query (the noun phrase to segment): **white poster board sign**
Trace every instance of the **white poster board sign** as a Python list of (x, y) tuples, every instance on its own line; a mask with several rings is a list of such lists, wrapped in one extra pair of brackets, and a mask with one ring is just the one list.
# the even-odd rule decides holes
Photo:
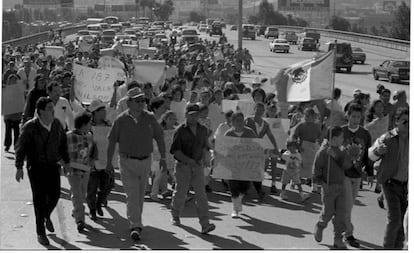
[(64, 47), (56, 46), (45, 46), (45, 51), (47, 56), (52, 56), (54, 58), (59, 58), (60, 56), (64, 56), (65, 50), (65, 48)]
[(150, 82), (153, 86), (154, 88), (163, 85), (165, 81), (166, 74), (165, 65), (166, 67), (165, 61), (151, 60), (135, 60), (133, 61), (134, 67), (134, 80), (135, 80), (142, 83)]
[(104, 102), (110, 102), (112, 97), (114, 88), (114, 84), (117, 79), (116, 73), (110, 70), (90, 68), (75, 64), (73, 70), (75, 77), (75, 95), (77, 99), (83, 103), (89, 103), (96, 99), (100, 99)]
[(262, 181), (264, 178), (264, 169), (263, 169), (266, 156), (264, 150), (260, 144), (253, 139), (249, 138), (243, 138), (222, 136), (222, 137), (217, 139), (215, 145), (215, 159), (216, 165), (213, 171), (213, 177), (218, 179), (233, 180), (256, 181)]
[(6, 85), (6, 86), (2, 88), (2, 115), (9, 115), (11, 114), (23, 112), (25, 104), (25, 100), (24, 96), (25, 88), (24, 86), (21, 82), (13, 85)]

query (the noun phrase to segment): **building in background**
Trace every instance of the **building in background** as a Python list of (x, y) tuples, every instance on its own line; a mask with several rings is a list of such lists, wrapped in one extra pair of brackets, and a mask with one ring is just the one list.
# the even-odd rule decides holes
[(315, 27), (324, 28), (329, 24), (329, 20), (331, 15), (330, 0), (279, 0), (274, 6), (276, 10), (284, 15), (288, 15), (289, 14), (296, 18), (301, 18), (307, 21), (311, 27)]

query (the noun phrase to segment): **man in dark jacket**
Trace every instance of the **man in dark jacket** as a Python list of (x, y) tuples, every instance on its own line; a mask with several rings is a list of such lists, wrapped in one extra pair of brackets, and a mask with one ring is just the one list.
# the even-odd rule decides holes
[(60, 174), (61, 164), (67, 173), (69, 169), (69, 157), (66, 140), (66, 135), (61, 124), (54, 116), (54, 106), (51, 98), (41, 97), (36, 104), (36, 108), (38, 116), (24, 124), (16, 146), (16, 160), (15, 165), (17, 169), (16, 174), (16, 179), (19, 183), (23, 178), (24, 173), (23, 168), (24, 160), (27, 159), (27, 169), (32, 191), (34, 208), (36, 219), (36, 229), (38, 242), (43, 245), (50, 245), (46, 236), (45, 225), (48, 232), (54, 232), (54, 228), (50, 218), (52, 212), (56, 206), (60, 195)]

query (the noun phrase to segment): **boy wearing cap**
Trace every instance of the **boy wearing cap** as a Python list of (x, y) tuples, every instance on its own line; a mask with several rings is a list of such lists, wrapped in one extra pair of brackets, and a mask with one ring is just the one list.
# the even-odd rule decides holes
[(189, 104), (186, 108), (186, 122), (180, 125), (174, 133), (173, 142), (171, 146), (170, 152), (177, 161), (175, 169), (176, 183), (171, 205), (172, 221), (173, 225), (180, 225), (180, 215), (184, 206), (188, 190), (191, 184), (195, 192), (196, 203), (199, 220), (202, 228), (201, 231), (202, 234), (207, 234), (215, 229), (215, 225), (209, 222), (208, 207), (208, 202), (205, 190), (204, 181), (204, 172), (202, 166), (202, 161), (204, 152), (210, 149), (208, 142), (208, 129), (199, 123), (199, 106), (196, 104)]
[(19, 75), (22, 81), (25, 86), (27, 92), (34, 87), (34, 79), (36, 75), (36, 71), (32, 66), (32, 64), (30, 60), (30, 57), (26, 56), (23, 59), (23, 67), (21, 68), (17, 71), (17, 75)]
[[(96, 146), (96, 150), (97, 156), (92, 167), (87, 188), (87, 203), (90, 210), (90, 216), (92, 220), (96, 220), (97, 218), (96, 214), (103, 217), (103, 212), (102, 207), (106, 204), (108, 195), (113, 187), (114, 174), (114, 170), (106, 170), (107, 156), (106, 152), (109, 143), (107, 137), (111, 127), (111, 123), (106, 120), (106, 104), (99, 99), (91, 102), (87, 109), (92, 115), (92, 126), (91, 130), (93, 134), (93, 139)], [(115, 165), (116, 163), (115, 159), (113, 159), (111, 164)]]
[(127, 92), (128, 99), (127, 103), (128, 109), (120, 114), (116, 119), (108, 135), (109, 143), (107, 151), (107, 159), (106, 170), (113, 170), (112, 160), (115, 150), (116, 143), (119, 143), (119, 163), (121, 178), (127, 198), (127, 215), (130, 225), (130, 237), (134, 240), (140, 240), (142, 228), (142, 215), (145, 192), (151, 167), (151, 155), (153, 151), (153, 139), (157, 141), (158, 149), (161, 155), (160, 164), (162, 171), (166, 171), (165, 145), (164, 140), (163, 131), (153, 114), (145, 110), (145, 94), (138, 88), (133, 88)]

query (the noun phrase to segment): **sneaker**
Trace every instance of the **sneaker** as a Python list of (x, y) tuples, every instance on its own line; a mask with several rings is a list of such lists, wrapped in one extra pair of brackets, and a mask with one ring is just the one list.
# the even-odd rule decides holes
[(239, 212), (237, 211), (232, 211), (231, 216), (232, 218), (236, 219), (237, 218), (241, 218), (239, 216)]
[(37, 235), (37, 239), (40, 244), (44, 246), (46, 246), (50, 245), (48, 238), (47, 239), (46, 235)]
[(270, 192), (273, 193), (277, 193), (278, 192), (276, 186), (274, 185), (272, 185), (270, 189)]
[(342, 250), (347, 249), (346, 245), (343, 241), (342, 238), (334, 238), (334, 242), (333, 247), (335, 249)]
[(315, 225), (315, 229), (314, 236), (315, 241), (320, 242), (322, 241), (323, 237), (323, 230), (325, 229), (318, 225)]
[(139, 228), (133, 228), (135, 229), (131, 229), (130, 236), (131, 239), (135, 241), (139, 241), (141, 238), (141, 232), (140, 234), (141, 229)]
[(355, 236), (350, 236), (346, 237), (345, 241), (351, 246), (357, 248), (361, 247), (360, 246), (360, 243), (353, 237)]
[(301, 194), (300, 192), (300, 196), (303, 203), (304, 202), (311, 197), (310, 196), (310, 195), (306, 193), (302, 192)]
[(377, 198), (377, 202), (380, 208), (385, 209), (384, 202), (383, 203), (383, 199), (381, 196)]
[(96, 214), (96, 210), (95, 209), (91, 209), (89, 213), (90, 213), (90, 216), (91, 220), (96, 221), (98, 219)]
[(77, 229), (79, 233), (82, 233), (84, 231), (85, 227), (85, 223), (83, 221), (79, 221), (78, 223), (77, 221)]
[(173, 217), (171, 220), (172, 225), (177, 226), (181, 225), (180, 218), (178, 217)]
[(48, 231), (52, 233), (55, 232), (53, 224), (50, 218), (47, 218), (45, 222), (45, 226)]
[(216, 226), (213, 224), (211, 223), (207, 225), (208, 226), (203, 227), (201, 233), (203, 234), (207, 234), (212, 231), (215, 230)]
[(280, 195), (281, 199), (284, 200), (288, 200), (288, 197), (286, 191), (282, 190), (281, 194)]

